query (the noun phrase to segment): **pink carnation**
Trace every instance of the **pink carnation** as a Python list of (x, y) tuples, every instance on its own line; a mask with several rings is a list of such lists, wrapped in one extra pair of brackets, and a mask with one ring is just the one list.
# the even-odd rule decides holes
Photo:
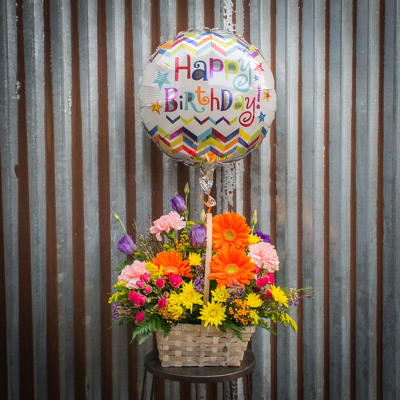
[(136, 316), (136, 323), (139, 323), (143, 321), (145, 314), (144, 312), (138, 312)]
[(123, 269), (118, 277), (118, 281), (125, 281), (126, 287), (130, 289), (134, 289), (138, 288), (137, 282), (139, 281), (141, 276), (150, 272), (146, 268), (145, 262), (141, 262), (136, 259), (132, 264), (127, 266)]
[(162, 232), (170, 233), (170, 229), (179, 230), (185, 227), (186, 223), (184, 217), (179, 214), (179, 213), (175, 211), (171, 211), (169, 214), (161, 216), (158, 220), (154, 221), (153, 225), (150, 229), (150, 233), (157, 236), (156, 237), (158, 241), (162, 241)]
[(272, 273), (279, 270), (279, 259), (276, 251), (273, 245), (269, 243), (264, 242), (260, 242), (255, 244), (251, 244), (249, 247), (249, 255), (254, 263), (255, 262), (258, 267), (265, 269)]

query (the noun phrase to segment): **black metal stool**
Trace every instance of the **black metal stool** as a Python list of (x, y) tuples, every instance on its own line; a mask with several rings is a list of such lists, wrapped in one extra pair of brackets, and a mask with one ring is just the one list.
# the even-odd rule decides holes
[[(142, 388), (141, 399), (144, 400), (146, 378), (149, 371), (153, 376), (150, 399), (153, 399), (154, 389), (154, 376), (169, 380), (196, 384), (196, 398), (198, 398), (198, 383), (217, 383), (222, 382), (225, 389), (225, 381), (229, 381), (230, 387), (230, 393), (231, 399), (233, 399), (232, 388), (232, 381), (242, 377), (246, 379), (247, 394), (247, 398), (251, 400), (251, 388), (249, 375), (254, 370), (256, 363), (255, 357), (252, 351), (248, 350), (245, 352), (243, 360), (239, 367), (162, 367), (158, 355), (158, 351), (154, 350), (145, 356), (145, 370)], [(225, 398), (225, 390), (223, 392)]]

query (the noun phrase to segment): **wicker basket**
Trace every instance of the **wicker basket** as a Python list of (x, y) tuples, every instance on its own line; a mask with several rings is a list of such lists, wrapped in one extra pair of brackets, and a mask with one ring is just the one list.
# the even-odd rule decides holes
[(246, 327), (242, 334), (244, 342), (240, 341), (232, 330), (228, 330), (224, 332), (213, 327), (207, 328), (201, 325), (179, 324), (174, 327), (165, 339), (162, 331), (156, 333), (157, 343), (160, 361), (163, 367), (202, 366), (239, 366), (243, 358), (244, 353), (247, 348), (247, 344), (256, 328), (251, 326)]
[[(156, 333), (157, 344), (161, 363), (163, 367), (204, 366), (239, 366), (243, 359), (244, 353), (247, 348), (247, 344), (255, 330), (254, 326), (248, 326), (241, 332), (244, 342), (237, 338), (236, 334), (230, 329), (225, 332), (217, 329), (213, 326), (205, 327), (203, 321), (201, 325), (185, 324), (179, 324), (172, 328), (168, 336), (164, 339), (164, 333), (160, 331)], [(207, 243), (205, 269), (204, 276), (208, 276), (210, 272), (210, 264), (212, 249), (212, 217), (211, 213), (207, 213)], [(209, 279), (205, 279), (204, 293), (203, 298), (204, 303), (208, 302), (210, 286)]]

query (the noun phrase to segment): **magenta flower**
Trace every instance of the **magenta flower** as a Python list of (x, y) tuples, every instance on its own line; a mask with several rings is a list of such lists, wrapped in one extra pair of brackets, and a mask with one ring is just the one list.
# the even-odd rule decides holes
[(146, 300), (146, 297), (135, 292), (136, 291), (131, 291), (128, 297), (129, 301), (133, 302), (136, 306), (143, 306)]
[(152, 289), (151, 286), (146, 286), (144, 289), (144, 290), (147, 294), (151, 293)]
[(133, 242), (132, 237), (130, 234), (129, 237), (127, 236), (122, 237), (118, 243), (117, 248), (123, 253), (127, 255), (132, 255), (136, 250), (136, 246)]
[(139, 288), (143, 288), (144, 284), (144, 282), (140, 280), (136, 282), (136, 286)]
[(178, 211), (176, 212), (182, 213), (186, 210), (186, 206), (184, 197), (181, 195), (175, 195), (171, 200), (173, 210)]
[(136, 323), (139, 323), (143, 321), (144, 319), (145, 313), (143, 312), (138, 312), (136, 316)]
[(161, 278), (160, 278), (156, 280), (156, 286), (159, 288), (163, 288), (165, 285), (165, 280)]
[(141, 276), (141, 280), (146, 283), (147, 283), (150, 278), (150, 275), (147, 273), (146, 273)]
[(265, 277), (261, 277), (256, 280), (256, 285), (260, 288), (265, 287), (267, 283), (266, 284), (266, 279)]
[(159, 299), (158, 302), (158, 307), (161, 308), (165, 308), (167, 305), (167, 299), (164, 297), (163, 297)]
[(275, 279), (273, 274), (272, 273), (268, 273), (265, 277), (258, 278), (256, 281), (257, 286), (261, 288), (271, 284), (274, 283)]
[(273, 284), (275, 282), (275, 278), (273, 274), (272, 273), (268, 273), (265, 278), (266, 278), (267, 281), (265, 282), (268, 284)]
[(189, 242), (192, 247), (196, 249), (199, 249), (205, 246), (205, 243), (207, 234), (207, 230), (205, 226), (203, 225), (194, 225), (188, 235)]
[(172, 274), (168, 277), (171, 284), (174, 288), (178, 288), (181, 284), (182, 282), (182, 278), (180, 277), (181, 276), (176, 274)]

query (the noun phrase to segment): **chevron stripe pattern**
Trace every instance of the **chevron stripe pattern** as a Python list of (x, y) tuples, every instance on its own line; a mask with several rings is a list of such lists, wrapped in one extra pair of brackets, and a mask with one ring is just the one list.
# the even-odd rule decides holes
[(257, 131), (250, 135), (240, 128), (235, 130), (227, 136), (222, 135), (216, 128), (209, 128), (200, 134), (195, 134), (185, 127), (181, 127), (173, 133), (169, 135), (157, 125), (147, 132), (150, 138), (161, 147), (163, 151), (172, 156), (182, 156), (182, 158), (192, 157), (197, 159), (213, 154), (222, 159), (234, 156), (242, 156), (259, 145), (267, 133), (267, 131), (264, 126)]
[(226, 34), (222, 35), (213, 31), (209, 31), (197, 35), (190, 32), (185, 32), (179, 36), (160, 45), (150, 59), (151, 62), (159, 55), (164, 55), (171, 57), (182, 49), (195, 56), (199, 56), (206, 51), (211, 48), (223, 56), (227, 56), (238, 51), (244, 52), (253, 58), (260, 54), (256, 48), (248, 43), (242, 38), (234, 34)]
[(210, 117), (206, 117), (206, 118), (201, 120), (195, 116), (193, 116), (187, 120), (180, 116), (178, 116), (175, 118), (170, 118), (167, 114), (166, 116), (167, 120), (168, 120), (173, 124), (178, 121), (183, 121), (186, 125), (193, 121), (195, 121), (200, 125), (202, 125), (208, 121), (209, 121), (215, 125), (217, 125), (222, 122), (224, 122), (228, 125), (230, 126), (231, 125), (237, 121), (237, 117), (236, 117), (230, 121), (226, 118), (222, 117), (217, 120), (215, 120)]

